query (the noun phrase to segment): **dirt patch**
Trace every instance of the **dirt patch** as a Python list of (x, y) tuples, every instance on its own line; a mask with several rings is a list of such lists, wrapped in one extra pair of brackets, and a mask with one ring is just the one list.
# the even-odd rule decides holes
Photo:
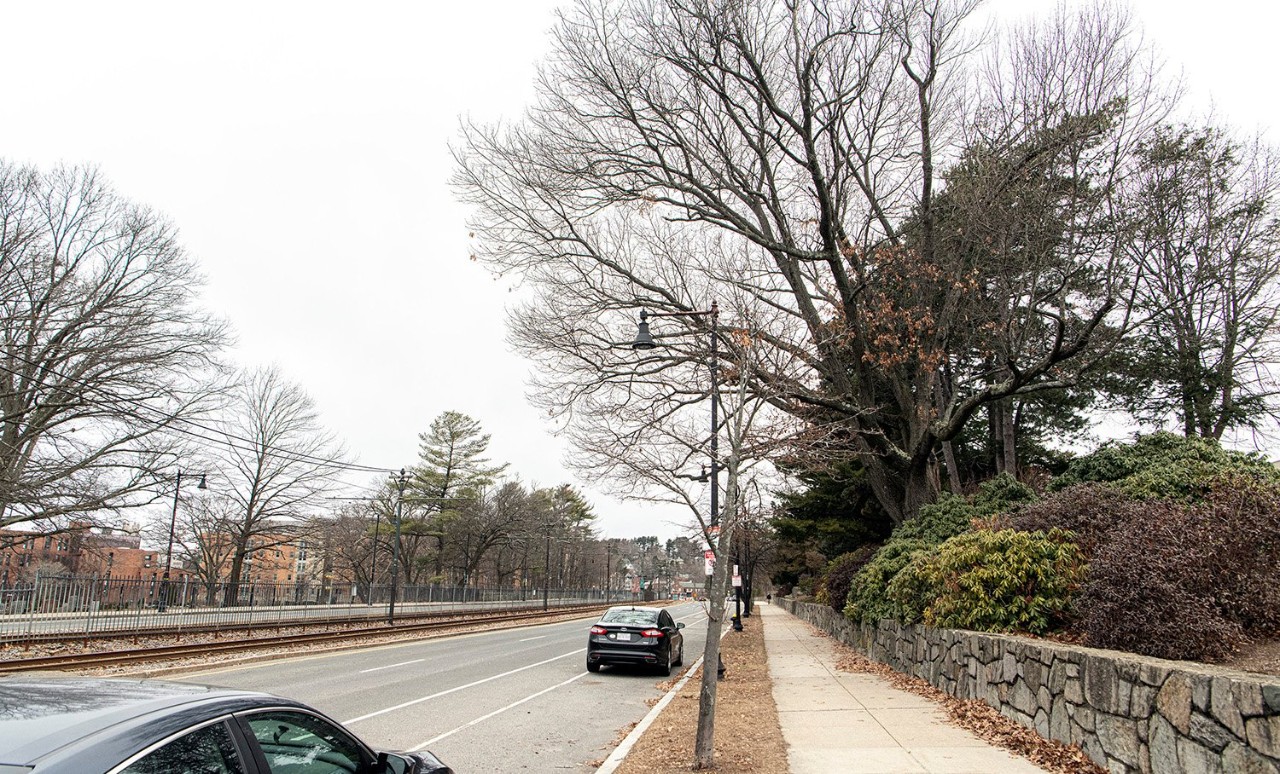
[(1252, 643), (1243, 647), (1236, 655), (1226, 661), (1221, 665), (1238, 670), (1276, 676), (1280, 676), (1280, 639), (1271, 639)]
[[(722, 641), (722, 659), (726, 668), (726, 678), (718, 683), (714, 731), (715, 766), (717, 770), (725, 772), (766, 772), (773, 774), (787, 771), (786, 744), (782, 736), (768, 672), (761, 620), (753, 617), (745, 619), (743, 632), (730, 632)], [(641, 737), (618, 769), (619, 774), (662, 774), (690, 771), (694, 756), (699, 698), (700, 669)]]

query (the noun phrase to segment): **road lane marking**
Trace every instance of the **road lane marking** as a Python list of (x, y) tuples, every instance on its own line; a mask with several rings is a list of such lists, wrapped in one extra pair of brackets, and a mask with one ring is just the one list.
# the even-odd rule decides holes
[(346, 725), (366, 720), (450, 694), (515, 674), (565, 658), (582, 654), (586, 651), (585, 647), (580, 649), (479, 680), (386, 708), (369, 713), (349, 720), (341, 721), (341, 724)]
[(541, 635), (541, 636), (526, 638), (518, 640), (520, 643), (532, 641), (546, 638), (549, 635)]
[(473, 720), (410, 748), (409, 751), (420, 751), (458, 732), (471, 727), (550, 692), (587, 676), (589, 672), (582, 672), (569, 679), (555, 685), (551, 686)]
[(361, 674), (377, 671), (384, 669), (393, 668), (407, 665), (424, 661), (422, 658), (409, 661), (362, 670), (359, 670)]

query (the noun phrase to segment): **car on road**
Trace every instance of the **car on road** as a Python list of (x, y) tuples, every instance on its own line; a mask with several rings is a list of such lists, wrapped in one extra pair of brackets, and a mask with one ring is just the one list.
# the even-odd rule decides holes
[(15, 674), (0, 677), (0, 774), (451, 774), (451, 770), (429, 752), (397, 753), (375, 751), (332, 719), (303, 703), (263, 693), (155, 680), (134, 680)]
[(598, 672), (602, 665), (655, 665), (663, 675), (670, 675), (673, 666), (683, 665), (683, 623), (676, 623), (668, 611), (657, 607), (617, 606), (608, 609), (589, 630), (587, 653), (587, 669), (591, 672)]

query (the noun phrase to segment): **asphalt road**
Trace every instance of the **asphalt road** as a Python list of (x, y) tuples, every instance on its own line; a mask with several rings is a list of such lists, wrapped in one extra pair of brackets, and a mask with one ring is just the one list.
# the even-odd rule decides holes
[[(644, 717), (664, 678), (651, 671), (607, 667), (595, 675), (584, 670), (587, 631), (594, 618), (442, 638), (207, 671), (183, 676), (182, 680), (265, 691), (302, 700), (334, 717), (378, 749), (430, 749), (461, 774), (477, 772), (588, 772), (607, 755), (627, 728)], [(694, 663), (703, 650), (707, 621), (698, 603), (683, 603), (669, 608), (676, 621), (685, 623), (685, 668)]]

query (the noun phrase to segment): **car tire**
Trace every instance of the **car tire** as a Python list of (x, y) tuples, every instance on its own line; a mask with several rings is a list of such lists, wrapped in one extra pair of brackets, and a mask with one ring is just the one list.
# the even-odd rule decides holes
[(683, 653), (683, 643), (682, 643), (679, 650), (677, 658), (674, 663), (675, 666), (684, 666)]
[(659, 673), (664, 676), (670, 676), (672, 669), (672, 655), (669, 649), (665, 665), (659, 667)]
[(600, 671), (600, 664), (598, 663), (588, 662), (586, 666), (587, 670), (592, 673), (596, 673)]

